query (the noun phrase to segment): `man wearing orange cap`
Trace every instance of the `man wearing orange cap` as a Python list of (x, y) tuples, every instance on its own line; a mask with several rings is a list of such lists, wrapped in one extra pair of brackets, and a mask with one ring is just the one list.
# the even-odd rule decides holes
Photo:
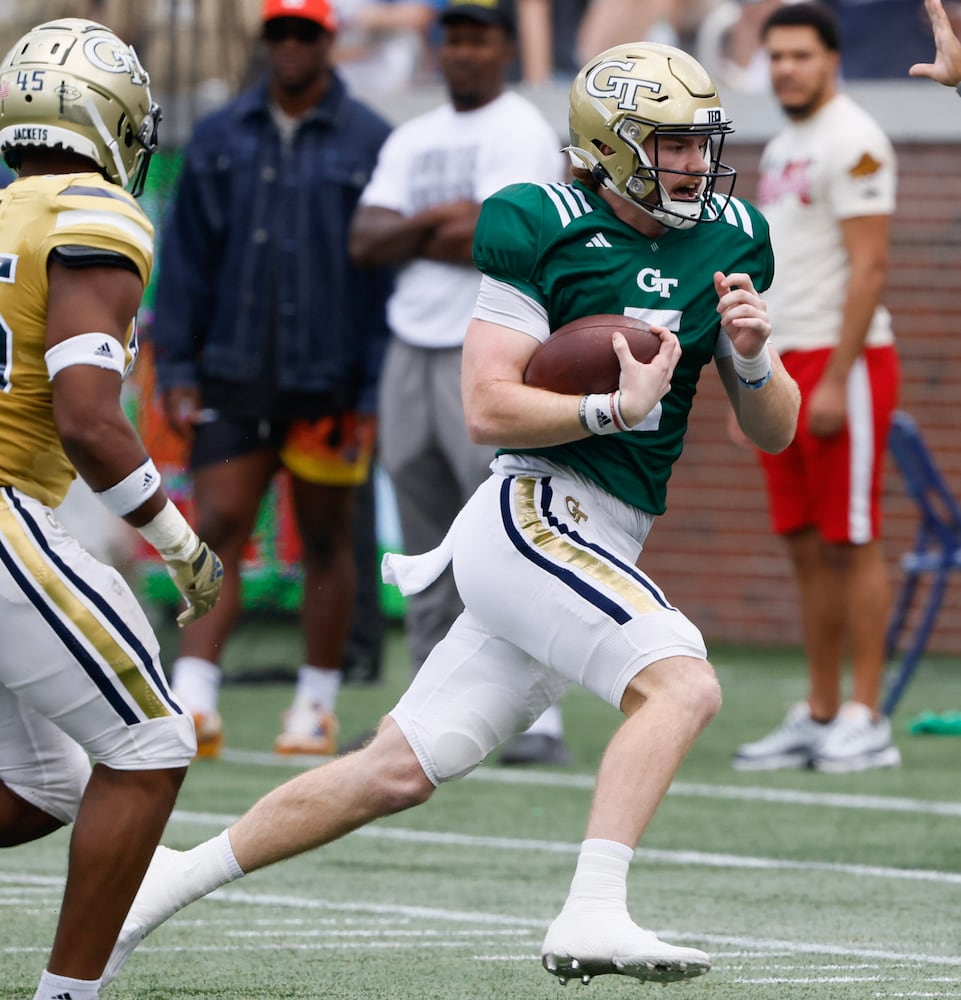
[(168, 423), (188, 444), (197, 517), (222, 555), (226, 582), (215, 616), (184, 631), (171, 682), (196, 721), (199, 755), (215, 756), (222, 738), (217, 706), (221, 654), (239, 613), (239, 565), (262, 499), (276, 470), (287, 468), (304, 563), (303, 627), (306, 651), (294, 701), (276, 745), (279, 752), (324, 754), (334, 752), (334, 711), (343, 653), (354, 604), (355, 577), (350, 528), (357, 490), (367, 479), (375, 432), (376, 387), (388, 332), (384, 313), (391, 274), (354, 266), (346, 255), (347, 228), (390, 125), (350, 95), (330, 63), (337, 22), (329, 0), (265, 0), (261, 13), (268, 75), (227, 105), (198, 123), (186, 147), (183, 171), (164, 233), (153, 335), (158, 385)]

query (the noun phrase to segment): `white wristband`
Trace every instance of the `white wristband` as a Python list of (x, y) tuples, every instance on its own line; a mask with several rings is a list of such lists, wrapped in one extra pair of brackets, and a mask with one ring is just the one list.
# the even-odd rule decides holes
[(579, 416), (582, 427), (591, 434), (602, 435), (621, 432), (629, 430), (621, 415), (619, 406), (620, 390), (609, 393), (587, 394), (582, 397), (579, 406)]
[(148, 459), (116, 484), (95, 494), (103, 504), (115, 514), (122, 517), (137, 509), (161, 487), (161, 476), (152, 460)]
[(183, 561), (189, 559), (199, 546), (199, 538), (173, 502), (168, 498), (166, 504), (152, 520), (138, 529), (144, 538), (167, 560)]
[(746, 358), (733, 349), (732, 354), (732, 361), (734, 370), (738, 378), (747, 385), (766, 382), (770, 377), (772, 370), (767, 340), (760, 352), (754, 357)]

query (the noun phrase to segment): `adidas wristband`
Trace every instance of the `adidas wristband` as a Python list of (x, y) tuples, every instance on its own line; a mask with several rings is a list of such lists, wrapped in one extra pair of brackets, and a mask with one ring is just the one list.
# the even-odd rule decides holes
[(579, 417), (582, 427), (591, 434), (604, 435), (626, 431), (630, 429), (624, 421), (619, 407), (620, 389), (610, 393), (587, 394), (582, 397), (579, 406)]
[(161, 487), (161, 475), (152, 460), (148, 458), (145, 462), (113, 486), (96, 494), (103, 504), (116, 515), (123, 517), (137, 509)]

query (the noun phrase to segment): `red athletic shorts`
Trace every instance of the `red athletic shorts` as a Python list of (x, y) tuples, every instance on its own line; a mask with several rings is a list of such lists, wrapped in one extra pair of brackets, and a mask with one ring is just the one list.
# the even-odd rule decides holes
[(812, 526), (818, 529), (822, 537), (831, 542), (863, 544), (879, 537), (881, 522), (880, 500), (884, 453), (899, 386), (899, 366), (894, 346), (866, 348), (851, 370), (847, 384), (847, 426), (838, 434), (825, 438), (812, 436), (807, 429), (807, 400), (820, 379), (831, 354), (830, 348), (807, 351), (789, 351), (782, 356), (783, 364), (800, 386), (801, 402), (797, 433), (791, 445), (778, 455), (759, 453), (766, 480), (773, 531), (784, 536)]

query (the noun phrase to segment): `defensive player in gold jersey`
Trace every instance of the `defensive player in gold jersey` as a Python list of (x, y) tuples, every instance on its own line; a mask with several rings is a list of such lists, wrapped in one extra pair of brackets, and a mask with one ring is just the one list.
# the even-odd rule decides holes
[(11, 846), (35, 839), (73, 822), (68, 877), (53, 948), (34, 1000), (92, 1000), (98, 996), (103, 967), (174, 803), (196, 743), (191, 721), (172, 697), (160, 665), (158, 643), (130, 588), (116, 571), (96, 560), (58, 524), (53, 512), (78, 472), (111, 511), (136, 528), (161, 554), (187, 602), (181, 625), (208, 611), (217, 599), (223, 570), (216, 555), (201, 541), (167, 497), (157, 471), (120, 405), (121, 382), (137, 355), (135, 319), (153, 259), (153, 228), (125, 187), (141, 190), (160, 115), (135, 52), (107, 29), (90, 21), (66, 19), (39, 25), (22, 38), (0, 64), (0, 152), (19, 177), (0, 194), (0, 629), (0, 845)]

